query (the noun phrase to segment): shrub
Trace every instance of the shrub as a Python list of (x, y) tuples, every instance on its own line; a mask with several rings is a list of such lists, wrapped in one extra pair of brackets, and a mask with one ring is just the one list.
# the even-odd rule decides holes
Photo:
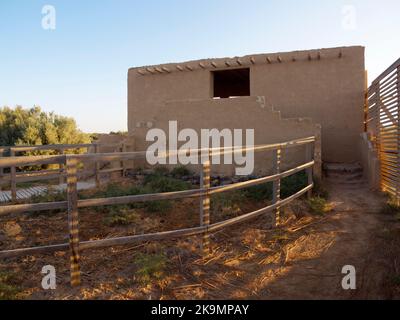
[(6, 272), (0, 272), (0, 300), (12, 300), (17, 299), (17, 294), (19, 293), (20, 289), (19, 287), (14, 284), (15, 280), (14, 275), (10, 273)]
[(165, 175), (169, 174), (169, 170), (168, 167), (164, 166), (158, 166), (154, 168), (153, 172), (155, 172), (152, 174), (159, 175)]
[(108, 215), (104, 218), (104, 222), (106, 225), (113, 226), (118, 226), (118, 225), (122, 226), (131, 224), (135, 222), (140, 218), (138, 214), (134, 212), (124, 209), (126, 210), (118, 210), (116, 213), (115, 210), (111, 210)]
[(245, 196), (248, 199), (256, 201), (269, 200), (272, 198), (272, 183), (264, 183), (266, 184), (259, 185), (244, 189), (242, 192)]
[(170, 200), (161, 200), (157, 201), (152, 201), (146, 202), (144, 206), (148, 212), (156, 213), (157, 212), (164, 212), (169, 210), (172, 208), (172, 204)]
[[(35, 203), (57, 202), (66, 201), (67, 199), (67, 195), (66, 191), (59, 191), (51, 189), (44, 193), (43, 193), (33, 196), (29, 199), (30, 202)], [(53, 209), (55, 210), (39, 211), (34, 211), (30, 214), (35, 215), (52, 215), (66, 210), (62, 209)]]
[(320, 215), (322, 215), (330, 210), (329, 209), (326, 199), (318, 197), (313, 197), (309, 199), (308, 199), (307, 203), (312, 213)]
[(172, 177), (177, 178), (182, 178), (182, 177), (191, 175), (192, 173), (187, 167), (183, 166), (178, 166), (174, 168), (173, 168), (171, 172)]
[(147, 284), (153, 280), (157, 280), (161, 279), (164, 275), (165, 269), (167, 262), (167, 257), (163, 254), (145, 254), (141, 253), (136, 256), (134, 262), (137, 267), (136, 273), (138, 276), (141, 282)]
[(32, 196), (30, 200), (31, 202), (36, 203), (47, 202), (51, 202), (66, 201), (67, 197), (67, 195), (66, 191), (61, 191), (49, 189), (47, 192)]
[(329, 197), (329, 193), (324, 187), (319, 179), (314, 179), (314, 183), (313, 194), (314, 196), (326, 199), (330, 198)]
[(242, 191), (232, 191), (228, 192), (217, 194), (211, 196), (211, 209), (213, 216), (222, 214), (223, 217), (229, 217), (240, 211), (240, 205), (242, 204), (246, 197), (245, 193)]
[[(307, 186), (307, 174), (303, 171), (282, 179), (281, 182), (281, 198), (285, 198), (299, 191)], [(243, 192), (246, 196), (248, 198), (255, 201), (272, 200), (273, 184), (274, 183), (270, 182), (264, 184), (251, 187), (244, 190)]]
[(305, 171), (302, 171), (288, 177), (282, 179), (281, 182), (281, 198), (285, 198), (294, 194), (307, 186), (308, 182), (308, 180), (307, 175)]
[(384, 214), (394, 216), (395, 218), (400, 220), (400, 207), (397, 203), (395, 199), (392, 197), (390, 195), (388, 201), (384, 204), (381, 210), (381, 213)]
[(121, 196), (136, 195), (141, 193), (141, 191), (139, 187), (133, 185), (131, 186), (122, 185), (118, 183), (109, 183), (104, 189), (96, 191), (97, 192), (91, 193), (84, 193), (80, 194), (80, 199), (90, 198), (117, 197)]
[(156, 173), (146, 176), (144, 183), (145, 187), (150, 190), (154, 193), (170, 192), (186, 190), (190, 188), (190, 183), (186, 182), (173, 178), (160, 175)]

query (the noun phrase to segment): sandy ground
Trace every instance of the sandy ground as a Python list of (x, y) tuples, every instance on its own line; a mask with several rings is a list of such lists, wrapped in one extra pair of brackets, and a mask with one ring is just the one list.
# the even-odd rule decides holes
[[(361, 178), (334, 177), (324, 180), (330, 195), (329, 203), (332, 210), (321, 217), (309, 213), (304, 200), (298, 201), (284, 209), (284, 224), (278, 229), (270, 227), (271, 217), (265, 216), (250, 223), (216, 233), (211, 238), (213, 254), (202, 258), (199, 248), (200, 239), (194, 238), (158, 243), (149, 243), (91, 251), (82, 253), (82, 287), (72, 289), (69, 285), (68, 253), (61, 253), (0, 261), (0, 271), (14, 272), (16, 284), (22, 288), (18, 298), (33, 299), (383, 299), (400, 297), (388, 285), (388, 274), (397, 273), (397, 261), (383, 249), (389, 239), (394, 243), (393, 237), (384, 237), (386, 231), (400, 230), (396, 222), (380, 213), (384, 199), (381, 195), (371, 192)], [(141, 216), (140, 229), (137, 225), (110, 229), (102, 226), (100, 213), (81, 214), (81, 239), (94, 239), (141, 232), (149, 232), (196, 225), (198, 220), (198, 202), (178, 201), (173, 211), (166, 215), (149, 217)], [(32, 217), (15, 219), (21, 230), (15, 230), (15, 240), (0, 240), (0, 249), (41, 244), (45, 241), (49, 243), (66, 242), (66, 215), (58, 214), (46, 219)], [(150, 254), (161, 251), (168, 257), (168, 262), (161, 276), (144, 283), (137, 277), (134, 257), (140, 252)], [(41, 277), (40, 270), (45, 263), (55, 265), (57, 272), (57, 290), (46, 291), (40, 287)], [(357, 290), (343, 291), (341, 284), (343, 276), (341, 268), (346, 265), (352, 265), (356, 268)], [(31, 237), (24, 237), (24, 229), (35, 233), (36, 242), (32, 242)], [(3, 218), (0, 224), (10, 223)]]

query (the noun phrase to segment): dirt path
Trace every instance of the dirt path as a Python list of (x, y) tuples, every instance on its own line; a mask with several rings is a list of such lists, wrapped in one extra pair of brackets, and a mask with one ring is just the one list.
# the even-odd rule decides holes
[[(365, 291), (371, 279), (365, 278), (366, 270), (372, 266), (368, 266), (371, 242), (377, 229), (382, 225), (377, 215), (381, 209), (383, 198), (369, 191), (366, 183), (361, 180), (351, 182), (343, 185), (341, 180), (331, 181), (327, 179), (327, 185), (331, 196), (330, 200), (333, 206), (333, 212), (326, 220), (309, 230), (309, 234), (305, 235), (300, 246), (293, 255), (293, 259), (297, 260), (292, 266), (289, 259), (289, 272), (281, 279), (272, 284), (265, 293), (267, 297), (315, 298), (337, 299), (355, 297), (379, 297), (379, 292), (370, 293)], [(344, 291), (341, 286), (342, 275), (341, 270), (344, 265), (353, 265), (357, 272), (357, 291)], [(295, 259), (300, 255), (307, 254), (307, 250), (318, 255), (309, 259), (301, 260)]]
[[(386, 271), (376, 258), (376, 248), (374, 244), (377, 235), (383, 227), (380, 211), (384, 200), (380, 195), (371, 192), (364, 181), (359, 178), (354, 179), (345, 175), (325, 180), (330, 196), (330, 201), (333, 208), (331, 213), (319, 221), (300, 231), (302, 234), (291, 233), (283, 235), (285, 244), (266, 256), (264, 252), (257, 252), (247, 262), (238, 263), (238, 272), (244, 271), (244, 275), (239, 279), (230, 281), (231, 289), (225, 289), (221, 291), (210, 290), (209, 295), (213, 298), (291, 299), (333, 299), (386, 298), (381, 285)], [(341, 285), (342, 277), (341, 270), (344, 265), (352, 265), (356, 268), (357, 276), (357, 290), (344, 291)], [(252, 234), (256, 238), (256, 230)]]

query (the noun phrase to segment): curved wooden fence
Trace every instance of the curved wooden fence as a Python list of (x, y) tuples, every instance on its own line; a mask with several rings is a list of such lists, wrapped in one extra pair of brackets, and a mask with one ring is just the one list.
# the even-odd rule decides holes
[[(71, 254), (71, 282), (73, 286), (80, 284), (80, 270), (79, 263), (81, 251), (89, 249), (129, 244), (139, 241), (151, 241), (198, 235), (202, 235), (202, 247), (205, 254), (209, 253), (209, 235), (213, 232), (252, 219), (268, 212), (275, 211), (276, 224), (279, 224), (279, 208), (287, 204), (306, 193), (310, 193), (313, 186), (313, 167), (317, 176), (320, 174), (320, 142), (314, 137), (310, 137), (287, 142), (243, 148), (226, 148), (202, 149), (196, 150), (202, 157), (202, 171), (200, 189), (163, 193), (79, 200), (77, 195), (78, 167), (78, 162), (121, 161), (143, 158), (147, 152), (131, 152), (70, 155), (40, 156), (0, 158), (0, 167), (25, 166), (40, 164), (61, 164), (66, 167), (67, 179), (67, 201), (44, 203), (20, 204), (0, 206), (0, 216), (37, 211), (44, 211), (56, 209), (66, 209), (68, 213), (70, 243), (0, 251), (0, 258), (7, 258), (50, 252), (70, 250)], [(90, 241), (79, 241), (79, 221), (78, 208), (126, 204), (149, 201), (182, 199), (185, 198), (201, 198), (199, 227), (140, 235), (136, 235)], [(212, 156), (246, 151), (254, 150), (254, 152), (273, 151), (274, 157), (274, 174), (256, 179), (224, 186), (210, 187), (210, 160)], [(273, 199), (271, 204), (261, 209), (223, 221), (210, 224), (210, 207), (211, 195), (218, 193), (241, 189), (262, 184), (273, 181)], [(280, 180), (303, 170), (307, 171), (308, 185), (301, 190), (285, 199), (280, 198)], [(307, 158), (305, 163), (294, 168), (281, 172), (281, 150), (305, 145)], [(186, 154), (187, 150), (170, 152), (163, 156), (167, 157), (173, 155)]]
[[(10, 185), (10, 197), (12, 202), (18, 201), (17, 192), (17, 183), (19, 183), (58, 179), (60, 184), (64, 184), (66, 176), (65, 162), (60, 162), (57, 169), (52, 169), (31, 171), (17, 170), (17, 166), (11, 166), (9, 172), (5, 173), (3, 167), (0, 167), (0, 192), (3, 185)], [(91, 143), (89, 144), (60, 144), (48, 145), (26, 146), (19, 145), (17, 146), (4, 146), (0, 147), (0, 158), (5, 156), (10, 157), (20, 156), (25, 153), (30, 152), (50, 152), (61, 155), (71, 153), (73, 153), (78, 150), (86, 150), (87, 153), (100, 153), (102, 148), (110, 148), (123, 152), (126, 146), (122, 143), (109, 144), (103, 143)], [(123, 175), (126, 170), (125, 164), (121, 161), (117, 167), (107, 168), (107, 164), (103, 163), (104, 169), (101, 162), (94, 161), (93, 169), (87, 168), (80, 168), (78, 172), (78, 176), (83, 178), (94, 177), (97, 187), (100, 183), (100, 179), (103, 174), (109, 174), (118, 171)], [(53, 164), (51, 163), (42, 163), (45, 164)]]

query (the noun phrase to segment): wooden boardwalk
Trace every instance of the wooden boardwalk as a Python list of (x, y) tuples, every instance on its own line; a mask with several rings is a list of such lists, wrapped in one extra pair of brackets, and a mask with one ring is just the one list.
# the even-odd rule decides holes
[[(45, 194), (50, 191), (48, 190), (62, 191), (66, 190), (67, 186), (66, 184), (62, 184), (50, 187), (46, 186), (36, 186), (17, 190), (17, 200), (25, 200), (38, 195)], [(95, 187), (95, 181), (88, 181), (86, 182), (78, 182), (77, 186), (78, 190), (83, 190), (90, 189)], [(11, 202), (11, 191), (0, 191), (0, 203), (4, 203)]]

